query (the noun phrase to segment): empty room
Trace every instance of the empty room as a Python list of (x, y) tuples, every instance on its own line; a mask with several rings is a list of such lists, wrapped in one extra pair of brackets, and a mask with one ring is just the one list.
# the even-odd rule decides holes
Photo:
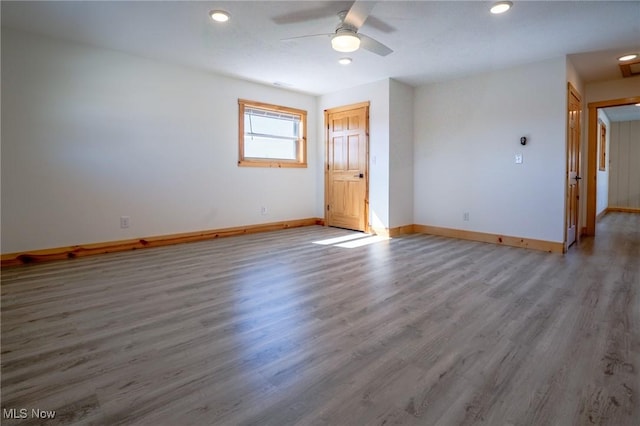
[(1, 401), (3, 425), (591, 425), (638, 426), (640, 417), (640, 1), (1, 1)]

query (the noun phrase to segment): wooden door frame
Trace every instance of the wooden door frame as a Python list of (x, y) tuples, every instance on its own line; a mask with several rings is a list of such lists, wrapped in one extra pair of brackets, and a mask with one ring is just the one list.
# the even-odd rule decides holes
[(325, 109), (324, 114), (325, 145), (324, 186), (324, 225), (328, 226), (328, 212), (327, 207), (329, 200), (329, 122), (328, 118), (330, 114), (356, 109), (364, 107), (366, 112), (365, 117), (366, 156), (364, 175), (365, 173), (365, 203), (364, 207), (365, 223), (365, 233), (370, 233), (371, 230), (369, 216), (369, 146), (369, 113), (370, 101), (362, 102), (333, 108)]
[(603, 101), (594, 102), (588, 103), (588, 136), (587, 159), (587, 185), (586, 200), (586, 225), (582, 234), (589, 236), (595, 236), (596, 222), (597, 184), (598, 156), (597, 157), (598, 141), (598, 109), (603, 108), (628, 105), (633, 104), (640, 103), (640, 95), (635, 97), (621, 98)]
[[(569, 81), (566, 95), (567, 102), (565, 114), (566, 114), (566, 125), (567, 129), (566, 142), (566, 146), (565, 165), (566, 169), (565, 188), (565, 202), (564, 229), (563, 252), (567, 252), (569, 248), (567, 239), (568, 239), (567, 225), (570, 211), (568, 199), (568, 193), (570, 174), (569, 175), (570, 135), (571, 130), (570, 125), (569, 112), (570, 98), (574, 94), (580, 104), (580, 115), (582, 116), (583, 105), (581, 95), (573, 85)], [(577, 214), (575, 236), (575, 242), (571, 244), (578, 243), (580, 238), (580, 196), (581, 188), (580, 181), (577, 182), (578, 188), (577, 192), (578, 196), (578, 201), (576, 204)], [(581, 155), (582, 139), (582, 128), (583, 122), (581, 119), (578, 126), (579, 136), (579, 140), (577, 166), (577, 176), (580, 176), (582, 159)]]

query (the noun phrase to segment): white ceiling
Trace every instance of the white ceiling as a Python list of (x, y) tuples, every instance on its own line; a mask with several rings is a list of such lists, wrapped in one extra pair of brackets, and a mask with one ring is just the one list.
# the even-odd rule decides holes
[(632, 105), (624, 105), (626, 106), (611, 107), (603, 109), (610, 121), (614, 122), (631, 121), (640, 120), (640, 106)]
[[(283, 42), (283, 38), (334, 31), (338, 22), (337, 13), (350, 7), (352, 1), (222, 1), (190, 2), (183, 1), (109, 2), (15, 2), (1, 1), (2, 25), (54, 37), (118, 50), (269, 84), (278, 83), (293, 90), (314, 94), (323, 94), (390, 77), (415, 86), (501, 68), (569, 55), (586, 82), (621, 78), (615, 57), (628, 52), (640, 52), (640, 1), (516, 1), (512, 10), (503, 16), (492, 15), (487, 11), (492, 2), (480, 1), (387, 1), (377, 2), (370, 16), (360, 31), (379, 40), (395, 51), (384, 58), (363, 50), (348, 54), (355, 61), (349, 66), (338, 65), (337, 59), (345, 55), (331, 50), (329, 38), (322, 37)], [(224, 9), (231, 13), (232, 19), (224, 24), (216, 24), (207, 16), (210, 9)]]

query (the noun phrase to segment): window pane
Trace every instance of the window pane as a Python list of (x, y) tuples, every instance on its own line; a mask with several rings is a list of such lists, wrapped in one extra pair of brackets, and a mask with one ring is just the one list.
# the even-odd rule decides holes
[(248, 113), (245, 113), (245, 118), (244, 122), (245, 126), (245, 134), (255, 134), (268, 135), (297, 138), (298, 136), (297, 131), (299, 120), (297, 119), (294, 120), (285, 118), (277, 117), (262, 116)]
[(296, 147), (296, 141), (264, 137), (250, 136), (245, 136), (245, 148), (244, 146), (245, 157), (254, 158), (268, 158), (279, 159), (296, 160), (297, 158)]

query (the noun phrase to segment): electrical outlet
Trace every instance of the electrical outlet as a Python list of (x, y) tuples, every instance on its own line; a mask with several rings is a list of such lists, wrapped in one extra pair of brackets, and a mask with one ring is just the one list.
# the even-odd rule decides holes
[(518, 164), (522, 164), (523, 162), (523, 155), (521, 154), (516, 154), (515, 157), (515, 163)]
[(464, 212), (463, 215), (463, 221), (469, 221), (469, 212)]
[(260, 211), (261, 215), (263, 215), (263, 216), (268, 214), (267, 208), (265, 206), (261, 206)]
[(120, 227), (124, 229), (125, 228), (129, 228), (130, 226), (130, 217), (128, 216), (121, 216), (120, 219)]

